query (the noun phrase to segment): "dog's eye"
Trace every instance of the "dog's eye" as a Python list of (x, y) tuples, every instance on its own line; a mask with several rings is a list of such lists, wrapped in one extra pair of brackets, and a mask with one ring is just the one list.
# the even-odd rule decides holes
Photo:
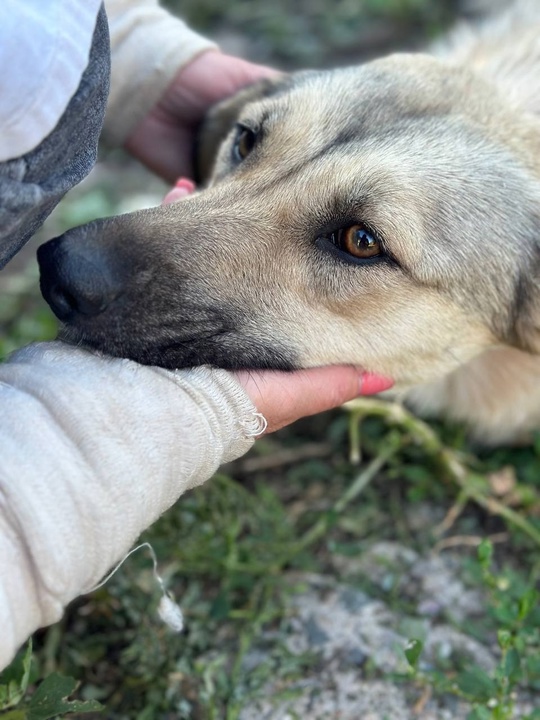
[(374, 258), (383, 254), (383, 249), (379, 240), (369, 229), (362, 225), (353, 225), (331, 233), (329, 238), (333, 244), (341, 250), (358, 259), (365, 259)]
[(238, 130), (233, 147), (233, 157), (236, 162), (240, 162), (246, 158), (252, 151), (256, 140), (256, 135), (254, 131), (242, 125), (238, 125)]

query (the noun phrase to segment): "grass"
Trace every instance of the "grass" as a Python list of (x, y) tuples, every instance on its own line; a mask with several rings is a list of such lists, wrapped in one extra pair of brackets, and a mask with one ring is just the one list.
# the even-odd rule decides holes
[[(159, 557), (161, 573), (184, 611), (187, 631), (175, 636), (156, 616), (160, 593), (153, 576), (152, 559), (144, 549), (131, 556), (105, 587), (73, 602), (60, 623), (39, 633), (0, 680), (0, 719), (5, 720), (39, 720), (66, 715), (115, 720), (234, 720), (272, 685), (275, 700), (295, 695), (296, 681), (321, 670), (321, 659), (313, 652), (294, 654), (285, 642), (292, 597), (301, 590), (303, 573), (314, 573), (351, 584), (382, 601), (415, 627), (414, 606), (399, 594), (397, 577), (388, 571), (389, 582), (377, 584), (370, 577), (343, 578), (336, 569), (343, 558), (362, 558), (376, 542), (387, 539), (425, 555), (453, 550), (469, 587), (478, 589), (485, 607), (477, 623), (464, 622), (460, 630), (496, 649), (498, 664), (492, 673), (453, 657), (432, 668), (423, 663), (425, 639), (412, 637), (406, 656), (408, 669), (389, 678), (407, 689), (411, 707), (420, 708), (429, 696), (455, 695), (468, 705), (470, 720), (507, 720), (515, 715), (515, 693), (540, 692), (540, 617), (536, 592), (540, 574), (540, 439), (526, 448), (478, 452), (468, 446), (463, 427), (421, 422), (401, 407), (369, 400), (305, 421), (258, 442), (252, 455), (225, 468), (205, 486), (187, 494), (144, 535)], [(215, 0), (184, 0), (182, 10), (198, 28), (210, 33), (236, 32), (250, 38), (247, 47), (256, 59), (288, 66), (336, 64), (358, 54), (358, 44), (367, 55), (395, 43), (414, 44), (437, 31), (453, 13), (452, 3), (417, 0), (324, 1), (295, 3), (229, 3), (226, 8)], [(0, 317), (0, 358), (27, 342), (54, 338), (56, 323), (38, 295), (36, 266), (32, 264), (2, 278)], [(69, 198), (56, 213), (53, 232), (118, 210), (121, 200), (114, 180), (100, 181)], [(358, 673), (359, 679), (389, 677), (369, 662)], [(422, 508), (438, 520), (420, 523), (414, 519)], [(390, 30), (372, 45), (361, 33), (374, 37), (381, 26)], [(66, 705), (65, 697), (74, 691), (79, 705)]]

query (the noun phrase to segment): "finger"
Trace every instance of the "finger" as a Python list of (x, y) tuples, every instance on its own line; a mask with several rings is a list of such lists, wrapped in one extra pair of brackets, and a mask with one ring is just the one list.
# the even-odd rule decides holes
[(353, 366), (329, 366), (287, 373), (274, 371), (256, 372), (243, 371), (236, 374), (256, 408), (266, 417), (268, 424), (267, 432), (272, 432), (291, 423), (300, 418), (334, 408), (362, 394), (370, 394), (387, 389), (392, 385), (392, 381), (375, 375), (364, 373)]

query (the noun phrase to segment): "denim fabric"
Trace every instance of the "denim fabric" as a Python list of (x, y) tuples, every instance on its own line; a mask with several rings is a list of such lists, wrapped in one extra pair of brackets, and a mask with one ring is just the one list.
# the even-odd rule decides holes
[(96, 161), (98, 140), (102, 127), (109, 89), (110, 67), (109, 33), (105, 11), (102, 5), (97, 19), (88, 64), (77, 90), (55, 128), (36, 148), (23, 156), (0, 164), (0, 269), (12, 258), (39, 228), (67, 191), (78, 183), (89, 173)]

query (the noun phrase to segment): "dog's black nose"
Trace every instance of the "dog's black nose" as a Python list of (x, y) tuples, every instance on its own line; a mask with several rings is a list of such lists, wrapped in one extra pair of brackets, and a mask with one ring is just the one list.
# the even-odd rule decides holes
[(39, 248), (37, 253), (41, 276), (40, 283), (42, 294), (59, 320), (71, 322), (81, 316), (95, 316), (103, 312), (120, 293), (119, 283), (111, 271), (105, 255), (95, 246), (73, 236), (76, 230), (45, 243)]

